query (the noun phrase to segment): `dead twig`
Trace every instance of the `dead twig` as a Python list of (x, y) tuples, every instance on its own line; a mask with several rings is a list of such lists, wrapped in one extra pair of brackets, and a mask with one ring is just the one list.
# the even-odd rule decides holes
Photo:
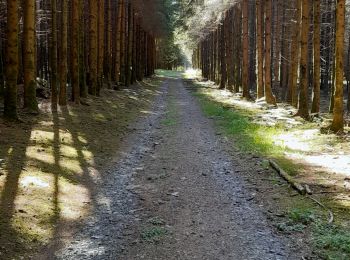
[(281, 177), (282, 177), (289, 183), (290, 183), (293, 188), (297, 190), (300, 194), (304, 195), (307, 193), (306, 197), (310, 199), (321, 207), (325, 210), (328, 211), (329, 218), (328, 219), (328, 224), (331, 224), (334, 220), (334, 216), (332, 211), (319, 201), (313, 197), (311, 196), (312, 192), (309, 186), (305, 184), (305, 187), (296, 181), (287, 173), (275, 162), (271, 160), (269, 160), (271, 167), (275, 169)]
[(311, 196), (306, 196), (313, 201), (321, 207), (327, 211), (328, 211), (329, 218), (328, 219), (328, 224), (331, 224), (334, 220), (334, 216), (332, 211), (319, 201)]

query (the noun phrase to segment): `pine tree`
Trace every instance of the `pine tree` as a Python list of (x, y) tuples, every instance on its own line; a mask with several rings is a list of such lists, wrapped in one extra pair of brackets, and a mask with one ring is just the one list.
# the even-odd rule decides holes
[(89, 92), (92, 96), (97, 94), (97, 83), (98, 51), (97, 46), (98, 48), (98, 1), (96, 0), (89, 0), (89, 10), (90, 18), (89, 43)]
[(60, 83), (59, 100), (59, 105), (63, 106), (67, 105), (67, 60), (68, 56), (67, 52), (68, 36), (68, 4), (67, 0), (62, 0), (61, 5), (62, 3), (61, 22), (61, 32), (60, 59), (60, 72), (59, 79)]
[(79, 11), (80, 7), (79, 4), (79, 0), (72, 0), (72, 4), (71, 6), (72, 10), (71, 17), (71, 71), (72, 93), (72, 100), (73, 100), (75, 104), (80, 104), (80, 80), (79, 57), (79, 53), (83, 50), (79, 50), (79, 28), (80, 30), (79, 23), (80, 25), (79, 16)]
[(243, 48), (243, 52), (242, 63), (243, 61), (242, 68), (242, 82), (243, 94), (243, 98), (250, 99), (249, 86), (249, 37), (248, 32), (249, 34), (248, 27), (248, 0), (243, 0), (242, 8), (242, 12), (243, 16), (242, 15), (243, 29), (243, 43), (242, 41)]
[(57, 80), (57, 4), (56, 0), (51, 0), (51, 29), (50, 50), (50, 73), (51, 95), (51, 105), (53, 110), (57, 110), (58, 97)]
[(263, 36), (262, 15), (262, 0), (256, 0), (256, 13), (257, 39), (257, 98), (259, 99), (263, 97), (264, 97), (264, 82), (263, 63), (264, 65), (263, 56)]
[(331, 130), (335, 132), (342, 131), (344, 127), (343, 102), (343, 88), (344, 72), (343, 63), (344, 45), (345, 23), (345, 0), (337, 0), (336, 5), (336, 28), (335, 51), (335, 81), (333, 82), (335, 91), (334, 98), (333, 121), (331, 125)]
[(302, 0), (302, 16), (301, 27), (300, 50), (300, 70), (299, 74), (300, 80), (300, 86), (299, 99), (298, 110), (297, 115), (305, 119), (309, 119), (308, 98), (308, 73), (307, 69), (308, 61), (308, 43), (309, 21), (309, 0)]
[(265, 80), (264, 79), (265, 87), (264, 89), (265, 93), (265, 98), (267, 103), (270, 104), (276, 105), (276, 99), (273, 94), (271, 84), (272, 84), (271, 75), (271, 45), (272, 41), (271, 32), (271, 28), (272, 6), (272, 0), (266, 0), (265, 5), (265, 22), (266, 26), (265, 31), (265, 68), (264, 72)]
[(24, 107), (28, 109), (29, 111), (34, 113), (38, 112), (38, 104), (36, 98), (36, 73), (35, 50), (36, 45), (35, 36), (35, 17), (36, 19), (35, 10), (35, 0), (24, 0), (24, 12), (23, 35), (23, 43), (24, 51), (23, 55), (24, 71)]
[(6, 67), (5, 77), (6, 77), (4, 108), (4, 114), (5, 118), (10, 119), (18, 119), (17, 110), (17, 88), (18, 66), (18, 0), (7, 0), (7, 44)]
[(320, 45), (321, 37), (321, 33), (320, 8), (320, 1), (313, 1), (314, 9), (313, 7), (314, 13), (314, 25), (313, 30), (314, 36), (313, 45), (313, 62), (314, 66), (313, 71), (314, 74), (313, 79), (313, 93), (312, 106), (311, 113), (319, 113), (320, 111), (320, 87), (321, 65), (321, 61), (320, 57), (321, 51), (321, 43)]

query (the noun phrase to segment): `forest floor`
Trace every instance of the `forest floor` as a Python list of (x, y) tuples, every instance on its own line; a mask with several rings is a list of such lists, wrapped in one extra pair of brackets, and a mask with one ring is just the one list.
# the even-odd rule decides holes
[[(109, 178), (98, 185), (94, 208), (90, 215), (81, 223), (81, 227), (71, 236), (63, 236), (44, 254), (36, 259), (147, 259), (151, 260), (164, 259), (299, 259), (313, 255), (311, 251), (304, 233), (289, 235), (279, 232), (277, 224), (290, 216), (275, 204), (282, 194), (297, 195), (264, 164), (264, 159), (256, 155), (241, 153), (221, 131), (216, 129), (213, 120), (205, 117), (195, 96), (191, 95), (193, 89), (185, 84), (180, 75), (167, 73), (163, 81), (150, 113), (148, 117), (137, 121), (133, 127), (134, 131), (121, 144), (117, 161), (107, 170)], [(295, 223), (301, 225), (299, 217), (302, 213), (296, 212)], [(278, 185), (271, 185), (270, 178), (275, 178)]]
[(161, 81), (157, 78), (153, 78), (131, 88), (118, 91), (104, 89), (99, 97), (90, 97), (85, 101), (88, 105), (76, 106), (72, 103), (66, 108), (62, 108), (56, 113), (51, 112), (49, 100), (40, 100), (40, 112), (38, 116), (28, 115), (23, 110), (19, 111), (21, 119), (25, 122), (19, 124), (6, 122), (0, 117), (0, 259), (30, 259), (36, 251), (40, 251), (49, 244), (53, 244), (58, 237), (70, 236), (70, 230), (88, 216), (95, 203), (96, 184), (110, 177), (105, 174), (105, 169), (111, 165), (122, 140), (132, 131), (129, 124), (137, 118), (148, 116), (149, 108), (158, 94), (158, 88)]
[[(72, 107), (53, 115), (44, 103), (39, 119), (23, 117), (29, 124), (16, 125), (0, 122), (0, 188), (1, 192), (0, 211), (0, 259), (189, 259), (350, 259), (350, 234), (348, 219), (347, 190), (341, 183), (347, 181), (344, 173), (330, 174), (327, 168), (319, 174), (316, 167), (289, 156), (288, 137), (283, 142), (275, 138), (286, 133), (303, 138), (298, 144), (305, 144), (316, 135), (324, 142), (329, 141), (334, 149), (341, 146), (346, 156), (347, 136), (320, 135), (320, 123), (309, 123), (292, 117), (288, 107), (286, 116), (276, 120), (277, 111), (285, 115), (283, 108), (275, 109), (242, 101), (208, 83), (184, 79), (182, 73), (159, 71), (158, 77), (146, 82), (143, 86), (117, 92), (105, 90), (101, 98), (92, 98), (90, 106)], [(309, 183), (316, 197), (334, 211), (335, 223), (327, 224), (328, 212), (294, 190), (269, 167), (267, 161), (272, 157), (301, 182)], [(317, 128), (307, 136), (293, 132), (306, 130)], [(334, 177), (339, 183), (329, 183)], [(336, 199), (341, 195), (344, 201)]]

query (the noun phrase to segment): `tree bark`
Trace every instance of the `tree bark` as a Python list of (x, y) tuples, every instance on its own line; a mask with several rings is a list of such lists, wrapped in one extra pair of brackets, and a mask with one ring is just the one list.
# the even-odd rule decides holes
[(17, 87), (18, 65), (18, 0), (7, 0), (7, 45), (6, 66), (6, 70), (5, 74), (6, 78), (5, 92), (4, 107), (4, 117), (8, 119), (18, 119), (17, 110)]
[(344, 127), (343, 102), (343, 81), (344, 71), (343, 64), (344, 44), (345, 22), (345, 0), (337, 0), (336, 5), (336, 27), (335, 50), (335, 75), (334, 88), (335, 90), (334, 99), (333, 120), (331, 126), (331, 130), (335, 132), (342, 131)]
[(86, 65), (88, 57), (87, 53), (87, 49), (88, 43), (86, 35), (87, 35), (86, 28), (88, 28), (89, 27), (85, 25), (85, 18), (84, 5), (84, 0), (79, 0), (80, 11), (79, 14), (79, 36), (78, 40), (79, 44), (79, 62), (78, 60), (79, 68), (79, 87), (80, 97), (85, 98), (86, 98), (88, 94), (87, 83), (87, 65)]
[(309, 0), (302, 0), (302, 15), (301, 30), (300, 53), (300, 70), (299, 74), (300, 80), (300, 86), (299, 99), (298, 110), (297, 115), (305, 119), (309, 120), (308, 97), (308, 74), (307, 70), (308, 60), (308, 43), (309, 21)]
[(264, 77), (263, 68), (264, 64), (263, 57), (263, 37), (262, 16), (262, 0), (256, 0), (256, 13), (257, 33), (257, 99), (264, 97)]
[(313, 62), (313, 67), (314, 65), (313, 72), (313, 96), (311, 113), (319, 113), (320, 111), (320, 86), (321, 66), (321, 62), (320, 58), (321, 48), (320, 42), (321, 38), (320, 33), (321, 33), (320, 12), (320, 1), (313, 1), (314, 9), (314, 36), (313, 57), (314, 61)]
[(242, 41), (243, 47), (243, 54), (242, 63), (243, 61), (242, 68), (242, 82), (243, 94), (243, 98), (250, 99), (249, 87), (248, 82), (249, 84), (249, 45), (248, 24), (248, 0), (243, 0), (242, 8), (242, 12), (243, 32), (243, 43)]
[(36, 45), (35, 34), (35, 17), (36, 19), (35, 10), (35, 0), (24, 0), (24, 22), (23, 26), (24, 55), (23, 59), (24, 63), (24, 107), (28, 109), (32, 112), (38, 112), (38, 105), (36, 97), (36, 73), (35, 50)]
[(90, 25), (89, 36), (89, 40), (90, 44), (89, 49), (89, 93), (92, 95), (96, 96), (97, 94), (97, 71), (98, 63), (97, 65), (98, 57), (98, 49), (97, 51), (98, 41), (98, 1), (96, 0), (89, 0)]
[(132, 55), (133, 50), (132, 46), (133, 40), (133, 8), (130, 2), (128, 5), (128, 30), (127, 49), (127, 53), (126, 62), (127, 60), (126, 67), (126, 86), (130, 86), (131, 82), (132, 70)]
[(227, 45), (227, 61), (228, 81), (228, 89), (229, 91), (233, 91), (234, 81), (233, 72), (234, 74), (233, 65), (233, 19), (233, 9), (231, 8), (228, 14), (228, 23), (227, 28), (228, 26)]
[(226, 48), (225, 43), (225, 24), (224, 22), (221, 26), (220, 24), (220, 61), (221, 65), (220, 70), (221, 77), (219, 89), (225, 89), (227, 80), (226, 61), (225, 52)]
[(51, 105), (53, 110), (57, 110), (58, 96), (58, 91), (57, 84), (58, 86), (57, 67), (57, 14), (57, 4), (56, 0), (51, 0), (51, 26), (50, 55), (51, 53), (50, 60), (50, 73), (51, 95)]
[(297, 91), (298, 87), (298, 81), (297, 83), (298, 77), (298, 66), (300, 47), (300, 39), (301, 17), (301, 0), (296, 0), (296, 8), (295, 21), (293, 27), (293, 37), (291, 47), (291, 57), (290, 74), (288, 80), (288, 87), (287, 102), (291, 104), (296, 107), (297, 107), (298, 103), (298, 95)]
[(68, 30), (68, 5), (67, 0), (62, 0), (62, 4), (61, 25), (61, 45), (60, 66), (60, 72), (59, 79), (60, 83), (59, 100), (59, 105), (63, 106), (67, 105), (67, 59), (68, 57), (67, 52)]
[(266, 0), (265, 5), (265, 21), (266, 25), (265, 32), (265, 90), (264, 88), (265, 92), (266, 103), (276, 105), (276, 99), (273, 94), (271, 84), (272, 84), (271, 75), (271, 44), (272, 40), (271, 33), (271, 23), (272, 9), (272, 5), (271, 0)]
[[(84, 66), (84, 64), (79, 64), (79, 54), (83, 55), (84, 50), (79, 50), (79, 30), (79, 26), (82, 21), (79, 21), (79, 0), (72, 0), (72, 12), (71, 17), (72, 21), (71, 28), (71, 70), (72, 68), (71, 75), (72, 95), (72, 99), (75, 104), (80, 104), (80, 96), (81, 94), (79, 78), (80, 70), (79, 66)], [(85, 97), (86, 93), (81, 96)], [(80, 62), (84, 62), (83, 58)]]
[(104, 47), (105, 41), (104, 37), (105, 33), (104, 28), (105, 30), (105, 21), (104, 16), (105, 12), (104, 7), (104, 1), (106, 0), (98, 0), (98, 53), (97, 74), (97, 84), (96, 95), (100, 96), (100, 91), (103, 86), (103, 74), (104, 54)]

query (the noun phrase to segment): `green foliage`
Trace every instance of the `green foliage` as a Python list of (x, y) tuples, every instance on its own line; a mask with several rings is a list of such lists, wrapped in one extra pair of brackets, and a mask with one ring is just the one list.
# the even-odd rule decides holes
[(194, 94), (200, 98), (202, 107), (206, 115), (210, 117), (215, 117), (228, 134), (237, 137), (235, 144), (241, 149), (247, 152), (253, 152), (261, 154), (275, 155), (276, 156), (281, 154), (284, 149), (280, 146), (276, 146), (273, 141), (273, 137), (281, 133), (283, 129), (278, 127), (271, 127), (259, 125), (254, 123), (249, 120), (249, 117), (238, 111), (224, 107), (220, 104), (210, 99), (203, 94), (199, 93)]
[(302, 207), (304, 208), (295, 208), (291, 210), (288, 214), (288, 219), (286, 222), (278, 223), (276, 226), (278, 230), (287, 233), (299, 232), (303, 232), (306, 228), (308, 226), (315, 222), (316, 220), (313, 210), (310, 209), (306, 207), (307, 208)]
[(179, 71), (169, 70), (160, 70), (160, 69), (156, 71), (156, 73), (158, 77), (175, 78), (182, 78), (183, 76), (183, 72)]
[(315, 221), (315, 216), (312, 210), (307, 208), (308, 209), (302, 208), (298, 208), (291, 210), (289, 213), (289, 218), (295, 223), (300, 223), (304, 225), (308, 225)]
[(159, 242), (160, 239), (168, 233), (168, 231), (163, 227), (155, 226), (151, 226), (153, 227), (148, 227), (143, 230), (141, 234), (141, 238), (145, 241), (150, 243), (154, 243)]
[(175, 33), (179, 29), (176, 29), (180, 26), (182, 26), (180, 20), (182, 7), (181, 4), (182, 1), (165, 0), (165, 1), (160, 2), (160, 6), (159, 11), (162, 12), (163, 21), (161, 25), (164, 27), (163, 30), (165, 33), (162, 38), (159, 39), (157, 43), (157, 50), (158, 66), (163, 69), (171, 70), (184, 65), (188, 63), (184, 54), (179, 44), (177, 43)]
[(315, 247), (320, 250), (322, 256), (326, 259), (350, 259), (350, 235), (349, 230), (343, 227), (318, 224), (315, 229), (314, 241)]

